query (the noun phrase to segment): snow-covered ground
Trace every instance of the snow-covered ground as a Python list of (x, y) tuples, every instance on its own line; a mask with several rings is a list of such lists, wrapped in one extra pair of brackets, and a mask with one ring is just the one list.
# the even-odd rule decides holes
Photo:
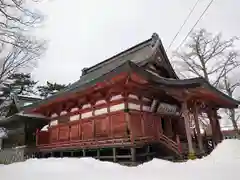
[(136, 167), (127, 167), (107, 162), (102, 162), (89, 158), (83, 158), (79, 159), (71, 158), (56, 159), (52, 158), (39, 160), (35, 159), (32, 159), (25, 162), (8, 165), (4, 165), (0, 166), (0, 180), (73, 180), (77, 179), (82, 180), (153, 180), (223, 180), (240, 179), (240, 140), (224, 140), (212, 153), (212, 154), (202, 159), (180, 163), (176, 163), (155, 159), (152, 161)]

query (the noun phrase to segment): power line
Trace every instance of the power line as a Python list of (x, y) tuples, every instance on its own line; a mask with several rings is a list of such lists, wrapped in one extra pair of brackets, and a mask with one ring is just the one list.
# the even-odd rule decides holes
[(181, 43), (177, 48), (176, 51), (180, 50), (179, 49), (183, 44), (194, 29), (201, 19), (206, 12), (209, 8), (213, 2), (215, 0), (211, 0), (203, 12), (194, 25), (185, 37)]
[(168, 47), (169, 50), (170, 48), (177, 37), (183, 28), (190, 17), (195, 9), (200, 0), (197, 0), (193, 7), (186, 18), (181, 26), (178, 31), (175, 35)]

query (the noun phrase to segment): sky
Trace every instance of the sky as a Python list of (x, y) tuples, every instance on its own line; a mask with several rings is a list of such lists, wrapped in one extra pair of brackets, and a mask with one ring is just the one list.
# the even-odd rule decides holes
[[(67, 84), (78, 80), (84, 67), (89, 67), (126, 49), (134, 45), (151, 37), (154, 32), (157, 32), (169, 54), (179, 45), (198, 18), (210, 0), (201, 0), (196, 9), (187, 23), (170, 49), (167, 48), (193, 6), (197, 0), (123, 0), (119, 1), (107, 0), (44, 0), (35, 7), (39, 9), (46, 15), (46, 20), (41, 28), (37, 30), (37, 35), (49, 41), (47, 53), (41, 59), (33, 72), (33, 78), (37, 80), (42, 84), (48, 81)], [(225, 38), (233, 36), (240, 36), (240, 25), (239, 27), (240, 12), (238, 7), (240, 7), (240, 1), (234, 0), (215, 0), (195, 29), (205, 28), (210, 32), (215, 33), (222, 32)], [(237, 44), (237, 48), (240, 48), (240, 44)]]

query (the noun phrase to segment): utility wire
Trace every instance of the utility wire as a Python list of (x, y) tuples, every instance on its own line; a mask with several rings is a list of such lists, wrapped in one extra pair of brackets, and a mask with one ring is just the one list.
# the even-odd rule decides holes
[(180, 47), (181, 47), (188, 37), (192, 32), (203, 16), (209, 8), (213, 2), (215, 0), (211, 0), (203, 12), (194, 25), (185, 37), (181, 43), (177, 48), (176, 51), (178, 51)]
[(183, 28), (190, 17), (195, 9), (200, 0), (197, 0), (195, 4), (194, 5), (186, 18), (181, 26), (178, 31), (175, 35), (168, 47), (169, 50), (170, 48), (179, 34)]

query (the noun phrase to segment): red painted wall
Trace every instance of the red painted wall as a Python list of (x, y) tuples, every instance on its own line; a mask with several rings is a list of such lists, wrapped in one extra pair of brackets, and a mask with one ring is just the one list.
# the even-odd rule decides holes
[[(135, 111), (129, 112), (129, 118), (125, 118), (127, 113), (120, 111), (119, 112), (109, 113), (109, 114), (92, 117), (87, 119), (83, 119), (78, 121), (68, 122), (68, 123), (55, 126), (49, 128), (48, 136), (45, 132), (38, 132), (39, 144), (49, 143), (54, 144), (60, 142), (82, 141), (91, 140), (109, 139), (129, 137), (133, 140), (138, 137), (146, 137), (144, 136), (158, 137), (162, 133), (161, 126), (161, 117), (150, 113)], [(44, 137), (45, 141), (42, 140)]]

